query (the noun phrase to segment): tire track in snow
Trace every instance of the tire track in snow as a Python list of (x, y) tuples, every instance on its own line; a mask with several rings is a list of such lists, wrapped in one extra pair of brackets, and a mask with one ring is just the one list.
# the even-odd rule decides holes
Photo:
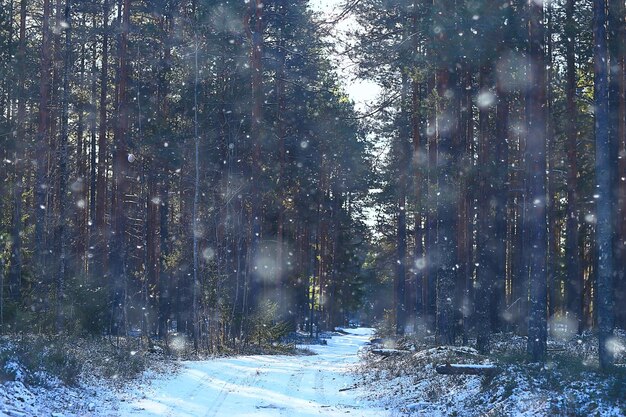
[(366, 337), (359, 335), (350, 335), (332, 340), (328, 347), (315, 348), (317, 355), (312, 357), (284, 357), (246, 356), (199, 362), (183, 366), (183, 371), (172, 380), (159, 377), (159, 383), (147, 388), (148, 394), (120, 405), (119, 417), (126, 415), (180, 417), (184, 416), (207, 417), (224, 417), (261, 414), (274, 417), (319, 416), (332, 416), (357, 415), (361, 417), (378, 417), (391, 415), (387, 411), (356, 400), (351, 393), (340, 393), (341, 389), (353, 382), (343, 374), (357, 361), (356, 350)]
[[(303, 366), (291, 374), (285, 386), (284, 394), (287, 396), (291, 396), (295, 392), (300, 392), (301, 387), (305, 374), (305, 372), (311, 369), (307, 366)], [(293, 408), (288, 406), (289, 405), (285, 404), (280, 408), (279, 416), (287, 416), (293, 413)]]
[(327, 401), (324, 384), (325, 377), (324, 373), (321, 369), (317, 369), (317, 372), (315, 372), (315, 382), (314, 389), (317, 395), (318, 403), (323, 407), (327, 406)]
[(216, 417), (218, 412), (232, 391), (239, 386), (250, 387), (258, 380), (263, 372), (260, 370), (268, 365), (264, 365), (256, 369), (250, 374), (243, 377), (235, 378), (225, 381), (217, 395), (207, 411), (204, 415), (204, 417)]
[[(203, 388), (206, 388), (208, 383), (213, 379), (210, 375), (206, 374), (201, 378), (200, 378), (197, 384), (187, 393), (186, 398), (191, 398), (195, 397), (198, 392)], [(165, 404), (168, 409), (168, 411), (165, 417), (174, 417), (176, 411), (176, 404), (169, 405)]]
[(305, 371), (306, 368), (300, 368), (291, 375), (287, 381), (285, 393), (290, 395), (294, 391), (300, 391), (301, 384), (304, 377)]

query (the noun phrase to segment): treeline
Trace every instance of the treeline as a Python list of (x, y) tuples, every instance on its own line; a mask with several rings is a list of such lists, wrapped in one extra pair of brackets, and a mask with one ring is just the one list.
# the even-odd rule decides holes
[(375, 129), (390, 140), (378, 197), (386, 215), (380, 217), (378, 270), (394, 281), (393, 321), (398, 334), (413, 330), (434, 333), (439, 343), (450, 344), (476, 338), (479, 350), (488, 352), (492, 332), (515, 331), (528, 337), (528, 354), (535, 360), (545, 359), (548, 329), (573, 335), (588, 329), (599, 329), (601, 365), (612, 361), (611, 335), (615, 326), (626, 327), (626, 186), (625, 17), (623, 0), (497, 1), (460, 2), (451, 0), (420, 1), (372, 0), (352, 4), (363, 30), (357, 30), (351, 52), (363, 76), (378, 79), (384, 88)]
[(0, 267), (0, 324), (3, 332), (65, 332), (166, 337), (171, 330), (188, 335), (197, 349), (217, 349), (258, 340), (273, 327), (318, 329), (342, 323), (362, 302), (360, 286), (368, 239), (361, 208), (372, 177), (366, 142), (354, 111), (338, 83), (328, 60), (321, 27), (303, 1), (200, 2), (193, 0), (1, 0), (0, 5)]

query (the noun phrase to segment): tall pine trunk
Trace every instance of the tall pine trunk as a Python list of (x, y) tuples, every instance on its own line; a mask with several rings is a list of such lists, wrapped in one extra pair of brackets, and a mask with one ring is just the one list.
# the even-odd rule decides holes
[(46, 260), (45, 217), (47, 209), (47, 190), (49, 186), (47, 182), (47, 161), (49, 134), (50, 77), (51, 58), (50, 23), (50, 0), (44, 0), (43, 5), (42, 39), (41, 52), (41, 70), (39, 94), (39, 116), (37, 132), (37, 143), (35, 147), (36, 167), (36, 175), (34, 195), (35, 231), (34, 239), (35, 247), (36, 274), (39, 282), (47, 283)]
[(599, 358), (601, 368), (605, 369), (611, 366), (613, 362), (613, 352), (607, 345), (613, 332), (613, 276), (615, 270), (613, 248), (613, 205), (611, 177), (611, 139), (609, 135), (608, 70), (608, 50), (606, 36), (606, 0), (594, 0), (593, 4), (594, 60), (594, 99), (596, 162), (595, 160), (596, 178), (596, 214), (598, 221), (596, 227), (597, 253), (597, 290), (596, 297), (599, 334)]
[(406, 324), (406, 305), (405, 294), (406, 272), (407, 248), (407, 210), (406, 206), (407, 200), (407, 185), (410, 149), (409, 146), (409, 133), (408, 128), (410, 121), (408, 106), (408, 100), (409, 84), (408, 75), (403, 70), (401, 90), (400, 126), (397, 139), (398, 143), (398, 167), (397, 198), (397, 204), (396, 253), (396, 266), (394, 286), (395, 294), (394, 304), (396, 317), (396, 335), (404, 335)]
[(59, 146), (59, 166), (58, 195), (59, 207), (58, 232), (60, 248), (60, 256), (58, 269), (55, 282), (56, 290), (56, 318), (55, 323), (57, 332), (62, 332), (64, 325), (64, 319), (63, 315), (65, 294), (64, 289), (68, 266), (68, 252), (67, 247), (68, 225), (66, 224), (68, 215), (67, 193), (68, 171), (69, 114), (69, 77), (71, 62), (71, 0), (66, 0), (64, 15), (65, 22), (68, 25), (65, 31), (65, 51), (62, 81), (63, 88), (61, 122), (61, 132)]
[(547, 269), (546, 178), (546, 85), (544, 45), (543, 6), (531, 0), (528, 4), (529, 30), (529, 66), (527, 100), (527, 132), (526, 145), (527, 167), (527, 185), (525, 231), (527, 244), (530, 294), (530, 304), (528, 322), (528, 338), (527, 351), (533, 361), (541, 362), (545, 360), (547, 344)]
[(130, 25), (130, 0), (123, 0), (121, 27), (118, 50), (119, 72), (119, 79), (117, 105), (117, 119), (115, 129), (113, 167), (114, 196), (113, 200), (111, 217), (112, 221), (112, 229), (110, 245), (110, 276), (112, 287), (112, 330), (114, 334), (119, 335), (126, 332), (126, 303), (128, 279), (127, 272), (127, 248), (126, 235), (127, 225), (126, 198), (128, 191), (128, 185), (129, 163), (135, 159), (128, 151), (129, 120), (128, 83), (129, 79), (128, 46), (128, 36)]
[[(259, 275), (256, 268), (256, 263), (260, 253), (261, 225), (262, 207), (261, 203), (262, 195), (260, 191), (261, 183), (261, 142), (263, 138), (262, 114), (264, 97), (263, 90), (263, 65), (262, 61), (263, 49), (263, 5), (261, 0), (250, 1), (247, 27), (249, 36), (251, 41), (250, 66), (252, 73), (251, 78), (252, 104), (250, 134), (251, 139), (252, 155), (250, 180), (251, 200), (250, 220), (251, 228), (248, 256), (247, 275), (249, 290), (247, 304), (249, 313), (257, 309), (258, 295), (262, 289)], [(251, 22), (254, 21), (254, 28)]]
[[(22, 201), (23, 179), (20, 162), (22, 155), (21, 149), (16, 148), (13, 156), (14, 162), (14, 181), (13, 190), (12, 247), (9, 276), (10, 292), (12, 300), (17, 301), (21, 300), (22, 269)], [(18, 66), (19, 70), (18, 79), (18, 95), (17, 126), (18, 138), (22, 141), (26, 141), (26, 97), (25, 86), (26, 64), (26, 20), (27, 0), (21, 0), (20, 7), (19, 43), (18, 52)]]
[[(493, 265), (494, 261), (493, 244), (493, 235), (494, 231), (491, 204), (494, 197), (492, 184), (493, 172), (491, 168), (494, 155), (491, 151), (494, 145), (492, 135), (490, 135), (489, 122), (490, 107), (479, 99), (478, 155), (479, 185), (479, 196), (477, 234), (477, 254), (476, 301), (476, 315), (475, 320), (477, 335), (477, 349), (483, 353), (489, 353), (490, 347), (491, 321), (489, 317), (490, 307), (495, 301), (492, 297), (495, 283)], [(483, 65), (480, 70), (479, 80), (480, 88), (480, 95), (490, 94), (488, 80), (490, 76), (488, 67)]]
[(192, 212), (193, 271), (192, 294), (192, 309), (191, 314), (193, 326), (193, 342), (195, 351), (198, 352), (200, 345), (200, 328), (199, 305), (199, 264), (198, 243), (200, 232), (198, 221), (198, 210), (199, 206), (200, 184), (199, 152), (200, 144), (198, 114), (199, 74), (199, 50), (198, 40), (196, 36), (195, 43), (194, 66), (194, 194)]
[(457, 114), (455, 95), (459, 93), (455, 85), (454, 73), (449, 67), (450, 63), (446, 63), (438, 70), (437, 81), (437, 89), (441, 97), (446, 97), (447, 101), (443, 112), (439, 115), (440, 119), (438, 136), (437, 177), (438, 182), (437, 217), (438, 226), (437, 241), (436, 322), (436, 328), (437, 344), (450, 345), (454, 344), (454, 287), (456, 280), (456, 260), (457, 250), (456, 246), (457, 238), (455, 227), (457, 223), (456, 202), (457, 184), (454, 172), (456, 164), (454, 136), (456, 134)]
[(566, 217), (565, 253), (566, 263), (566, 309), (568, 316), (577, 322), (577, 332), (581, 332), (583, 328), (583, 288), (584, 284), (581, 269), (579, 242), (578, 186), (578, 127), (577, 123), (578, 115), (576, 104), (576, 67), (575, 54), (576, 22), (574, 18), (575, 6), (575, 0), (567, 0), (565, 8), (566, 16), (565, 28), (566, 50), (566, 115), (567, 123), (566, 127), (567, 145), (567, 194)]
[[(108, 30), (109, 8), (108, 0), (103, 1), (102, 44), (99, 108), (99, 122), (97, 150), (97, 173), (95, 199), (95, 233), (92, 244), (95, 249), (94, 274), (98, 279), (102, 279), (104, 274), (107, 269), (106, 229), (105, 216), (107, 204), (107, 139), (108, 127), (107, 108), (108, 74), (109, 35)], [(95, 151), (95, 147), (91, 148)]]

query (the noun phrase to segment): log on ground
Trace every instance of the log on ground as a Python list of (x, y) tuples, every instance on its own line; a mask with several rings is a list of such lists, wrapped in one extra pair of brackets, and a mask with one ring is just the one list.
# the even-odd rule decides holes
[(440, 374), (453, 375), (495, 375), (498, 371), (498, 367), (494, 365), (486, 364), (450, 364), (448, 363), (444, 365), (440, 365), (436, 366), (436, 372)]

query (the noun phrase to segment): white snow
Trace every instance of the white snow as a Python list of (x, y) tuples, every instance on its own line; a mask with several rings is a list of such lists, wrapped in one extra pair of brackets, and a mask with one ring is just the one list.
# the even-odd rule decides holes
[(306, 417), (313, 416), (344, 416), (348, 414), (363, 417), (384, 417), (390, 413), (361, 398), (351, 371), (358, 361), (358, 351), (373, 334), (373, 329), (346, 329), (349, 334), (332, 336), (327, 345), (307, 346), (317, 355), (307, 356), (247, 356), (201, 361), (182, 362), (182, 370), (173, 376), (156, 378), (149, 386), (140, 386), (136, 393), (123, 400), (119, 407), (119, 415), (150, 417), (158, 416), (179, 417), (215, 416), (240, 417), (253, 416), (257, 417), (272, 416)]
[[(597, 364), (586, 362), (584, 358), (597, 357), (597, 339), (590, 334), (585, 334), (567, 343), (550, 341), (548, 346), (562, 346), (565, 353), (552, 353), (545, 365), (527, 363), (520, 359), (524, 357), (526, 341), (523, 337), (504, 334), (492, 335), (494, 350), (500, 353), (490, 357), (481, 355), (472, 347), (446, 346), (432, 347), (433, 339), (427, 342), (413, 341), (418, 351), (413, 354), (396, 355), (387, 357), (366, 353), (360, 369), (361, 376), (358, 385), (369, 391), (368, 398), (396, 412), (398, 416), (417, 416), (442, 417), (454, 415), (460, 417), (495, 416), (536, 417), (583, 415), (603, 417), (626, 417), (626, 402), (622, 394), (624, 381), (621, 372), (610, 376), (597, 371)], [(445, 364), (453, 367), (489, 369), (496, 366), (501, 372), (491, 376), (437, 374), (436, 367)], [(625, 344), (624, 332), (618, 330), (615, 336)], [(517, 352), (516, 356), (506, 357), (512, 353)]]
[(472, 369), (494, 369), (498, 368), (494, 365), (488, 364), (451, 364), (449, 365), (451, 368)]

